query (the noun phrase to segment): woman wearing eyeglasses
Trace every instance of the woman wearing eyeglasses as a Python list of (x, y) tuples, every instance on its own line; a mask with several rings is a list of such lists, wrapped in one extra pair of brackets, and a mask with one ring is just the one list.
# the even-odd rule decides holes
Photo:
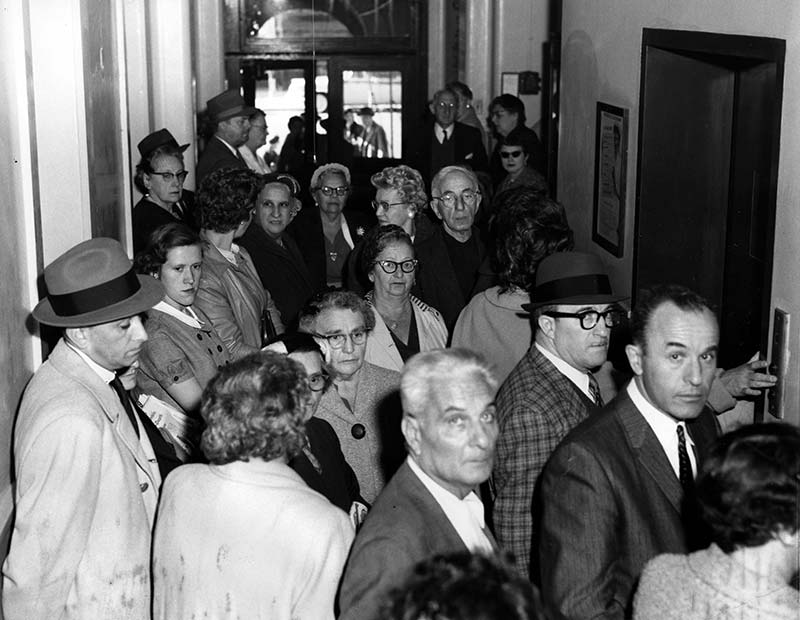
[[(371, 204), (380, 225), (393, 224), (400, 227), (408, 234), (414, 246), (433, 236), (434, 227), (429, 218), (423, 216), (428, 200), (422, 175), (417, 170), (405, 165), (385, 168), (371, 177), (370, 182), (376, 190), (376, 195)], [(355, 246), (349, 257), (344, 287), (361, 295), (365, 294), (373, 285), (361, 267), (361, 258), (364, 247), (363, 240)]]
[(142, 157), (135, 171), (134, 182), (137, 188), (144, 196), (134, 207), (132, 220), (134, 252), (138, 253), (144, 249), (152, 232), (162, 225), (180, 221), (195, 229), (190, 210), (193, 203), (193, 193), (182, 190), (187, 174), (184, 168), (183, 152), (188, 148), (189, 144), (179, 145), (168, 129), (162, 129), (145, 137), (137, 146)]
[(367, 342), (366, 361), (388, 369), (400, 371), (407, 359), (416, 353), (444, 347), (447, 341), (448, 332), (441, 314), (435, 309), (411, 295), (417, 264), (411, 238), (401, 227), (391, 224), (375, 227), (364, 239), (364, 248), (361, 258), (363, 270), (373, 284), (373, 288), (366, 296), (375, 318), (375, 326)]
[(362, 496), (371, 504), (404, 458), (403, 439), (399, 432), (400, 410), (395, 395), (400, 382), (400, 374), (365, 361), (367, 342), (376, 321), (371, 309), (364, 299), (349, 291), (332, 291), (316, 296), (301, 312), (299, 323), (301, 331), (313, 334), (323, 351), (326, 367), (333, 383), (324, 391), (315, 415), (327, 421), (333, 427), (340, 442), (345, 457), (357, 476)]
[(502, 166), (507, 173), (506, 177), (500, 182), (496, 189), (496, 194), (517, 187), (528, 187), (546, 194), (548, 190), (547, 183), (544, 177), (529, 164), (529, 155), (526, 143), (517, 132), (513, 132), (507, 136), (501, 139), (499, 143), (499, 152)]
[(330, 163), (317, 168), (312, 176), (310, 189), (316, 208), (302, 209), (290, 226), (289, 231), (297, 243), (305, 260), (312, 277), (312, 283), (316, 292), (341, 287), (343, 266), (356, 242), (371, 226), (369, 219), (356, 212), (348, 212), (346, 217), (344, 211), (351, 189), (351, 177), (348, 168), (338, 163)]

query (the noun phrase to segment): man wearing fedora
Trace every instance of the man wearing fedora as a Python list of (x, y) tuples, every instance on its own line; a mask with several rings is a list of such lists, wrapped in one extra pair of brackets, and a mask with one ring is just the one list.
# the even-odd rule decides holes
[(15, 518), (9, 553), (3, 567), (3, 613), (6, 620), (85, 619), (142, 620), (150, 617), (150, 550), (151, 534), (161, 480), (151, 444), (131, 408), (123, 404), (124, 389), (115, 372), (134, 363), (147, 336), (138, 315), (156, 304), (164, 295), (160, 284), (148, 276), (137, 276), (121, 245), (113, 239), (98, 238), (78, 244), (45, 268), (44, 279), (49, 296), (38, 304), (32, 314), (42, 324), (63, 328), (63, 336), (27, 386), (20, 407), (14, 435), (15, 485)]
[(228, 167), (239, 168), (247, 168), (247, 164), (237, 149), (248, 141), (250, 128), (250, 116), (258, 112), (257, 108), (247, 105), (237, 89), (230, 89), (207, 101), (207, 111), (210, 121), (215, 127), (214, 135), (209, 141), (199, 159), (196, 170), (197, 187), (209, 173), (219, 169)]
[(541, 474), (541, 521), (538, 550), (543, 599), (560, 617), (620, 619), (631, 617), (634, 588), (645, 564), (659, 553), (683, 554), (708, 546), (710, 541), (694, 502), (694, 477), (720, 430), (714, 415), (706, 404), (716, 372), (719, 332), (717, 320), (707, 301), (689, 289), (674, 285), (660, 285), (641, 293), (630, 319), (631, 341), (624, 349), (635, 377), (608, 405), (578, 425), (558, 446)]
[(493, 518), (498, 541), (503, 548), (512, 553), (521, 574), (534, 578), (530, 565), (534, 527), (531, 508), (537, 481), (548, 458), (565, 435), (602, 403), (599, 387), (592, 372), (606, 361), (611, 329), (622, 321), (623, 314), (614, 303), (625, 298), (612, 294), (608, 277), (599, 258), (594, 255), (576, 252), (559, 252), (546, 257), (538, 267), (534, 288), (530, 292), (531, 303), (521, 306), (531, 313), (533, 343), (501, 387), (497, 399), (497, 410), (500, 430), (493, 479), (496, 496)]

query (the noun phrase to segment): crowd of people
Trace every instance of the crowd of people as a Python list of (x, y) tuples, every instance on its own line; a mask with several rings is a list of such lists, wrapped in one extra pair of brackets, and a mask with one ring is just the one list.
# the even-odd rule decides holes
[[(207, 101), (214, 132), (197, 165), (197, 194), (185, 190), (185, 148), (164, 128), (140, 140), (136, 182), (144, 196), (133, 210), (134, 260), (116, 240), (97, 238), (80, 243), (46, 266), (43, 276), (47, 296), (32, 310), (35, 320), (63, 331), (24, 393), (14, 435), (15, 520), (3, 573), (3, 614), (7, 620), (224, 618), (382, 620), (537, 620), (567, 618), (795, 619), (800, 611), (798, 587), (800, 512), (800, 429), (784, 423), (750, 424), (723, 434), (717, 415), (776, 383), (760, 360), (727, 370), (718, 368), (719, 330), (717, 313), (703, 297), (669, 282), (638, 292), (632, 309), (626, 292), (614, 291), (601, 258), (576, 250), (565, 208), (549, 196), (542, 149), (519, 98), (501, 94), (488, 107), (495, 146), (491, 156), (467, 86), (457, 81), (433, 94), (424, 147), (413, 162), (389, 166), (373, 175), (371, 209), (351, 205), (353, 175), (344, 163), (326, 163), (313, 171), (306, 185), (287, 170), (275, 170), (255, 150), (267, 140), (267, 118), (232, 89)], [(368, 156), (387, 149), (367, 108), (360, 111), (363, 127), (348, 119), (348, 139)], [(609, 361), (611, 338), (619, 340), (625, 360)]]

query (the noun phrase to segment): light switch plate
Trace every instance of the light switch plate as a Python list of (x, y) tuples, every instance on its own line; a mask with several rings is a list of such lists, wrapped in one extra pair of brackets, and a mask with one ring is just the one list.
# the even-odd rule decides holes
[(780, 419), (784, 418), (784, 408), (785, 386), (790, 358), (789, 343), (790, 329), (790, 314), (776, 307), (774, 314), (772, 344), (772, 360), (769, 368), (770, 372), (778, 378), (776, 386), (769, 390), (767, 397), (768, 412), (774, 417)]

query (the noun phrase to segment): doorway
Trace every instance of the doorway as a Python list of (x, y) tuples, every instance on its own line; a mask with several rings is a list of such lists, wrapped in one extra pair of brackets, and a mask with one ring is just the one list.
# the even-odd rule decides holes
[(705, 296), (717, 308), (720, 321), (719, 366), (729, 368), (745, 363), (755, 352), (767, 353), (785, 41), (775, 39), (693, 32), (644, 29), (643, 43), (633, 283), (634, 301), (637, 290), (657, 283), (672, 282), (684, 285)]

